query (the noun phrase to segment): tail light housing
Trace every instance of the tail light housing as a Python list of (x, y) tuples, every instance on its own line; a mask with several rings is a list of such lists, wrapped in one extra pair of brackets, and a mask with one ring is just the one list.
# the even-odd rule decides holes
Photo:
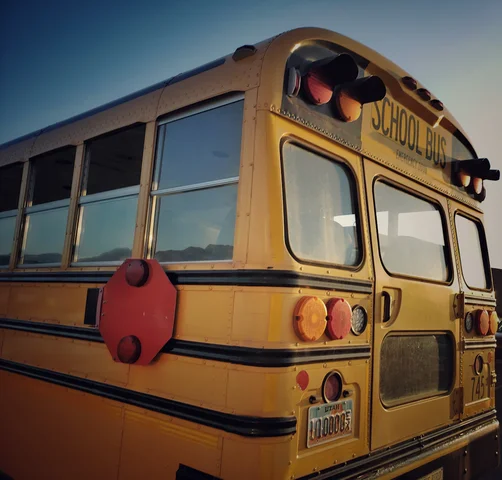
[(326, 323), (327, 311), (326, 306), (322, 300), (314, 296), (306, 296), (301, 298), (295, 306), (294, 315), (294, 325), (295, 331), (299, 338), (306, 341), (316, 341), (322, 336), (326, 328)]
[(497, 313), (494, 309), (490, 314), (489, 319), (488, 335), (495, 335), (498, 329), (498, 317)]
[(343, 384), (341, 376), (338, 372), (331, 372), (323, 379), (322, 390), (322, 394), (324, 401), (328, 403), (337, 401), (340, 397), (342, 393), (343, 388)]

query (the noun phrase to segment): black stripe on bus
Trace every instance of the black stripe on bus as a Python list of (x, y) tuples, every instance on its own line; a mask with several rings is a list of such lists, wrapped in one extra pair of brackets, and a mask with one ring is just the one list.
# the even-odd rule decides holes
[[(320, 363), (344, 360), (369, 359), (371, 354), (370, 345), (360, 345), (344, 346), (335, 348), (329, 347), (294, 349), (270, 349), (210, 344), (175, 339), (171, 339), (162, 349), (163, 353), (204, 359), (248, 366), (265, 367), (285, 367), (313, 363)], [(0, 318), (0, 328), (68, 338), (79, 340), (104, 343), (98, 329), (20, 320)]]
[(296, 417), (262, 417), (239, 415), (224, 413), (193, 405), (183, 403), (148, 394), (143, 393), (112, 385), (15, 362), (0, 359), (0, 369), (13, 373), (80, 391), (141, 408), (178, 418), (246, 437), (275, 437), (295, 434), (296, 430)]
[[(198, 271), (166, 271), (167, 276), (174, 285), (200, 285), (233, 286), (289, 287), (307, 287), (328, 290), (333, 290), (368, 294), (372, 292), (372, 281), (327, 276), (289, 271), (275, 270), (232, 270)], [(59, 271), (55, 272), (12, 272), (0, 274), (0, 282), (55, 282), (66, 283), (105, 283), (110, 279), (114, 272), (92, 271), (79, 272), (71, 271)]]
[[(497, 419), (495, 410), (491, 410), (454, 424), (420, 436), (390, 447), (385, 448), (338, 466), (333, 467), (299, 478), (299, 480), (307, 480), (314, 479), (318, 480), (355, 479), (366, 475), (373, 474), (378, 471), (383, 475), (389, 471), (414, 462), (419, 457), (425, 459), (438, 450), (447, 446), (453, 441), (478, 429), (495, 423)], [(481, 437), (487, 442), (495, 443), (493, 453), (495, 453), (497, 440), (495, 433), (492, 437)], [(412, 473), (410, 478), (418, 478)]]

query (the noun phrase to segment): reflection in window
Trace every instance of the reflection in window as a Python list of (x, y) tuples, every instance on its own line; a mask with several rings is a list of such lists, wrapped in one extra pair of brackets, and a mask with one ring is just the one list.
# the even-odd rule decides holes
[(81, 264), (86, 262), (103, 263), (118, 263), (131, 256), (134, 236), (145, 131), (145, 124), (140, 124), (108, 134), (86, 142), (84, 172), (79, 203), (79, 227), (72, 262)]
[(162, 155), (160, 161), (160, 177), (158, 189), (162, 189), (207, 182), (225, 178), (238, 177), (239, 169), (243, 108), (243, 102), (239, 101), (166, 123), (159, 128), (160, 145), (162, 145)]
[(145, 125), (141, 124), (102, 136), (86, 143), (86, 177), (85, 194), (90, 195), (107, 191), (138, 185), (140, 181), (141, 167), (144, 143)]
[(69, 202), (70, 197), (76, 147), (72, 146), (46, 153), (30, 159), (30, 185), (28, 195), (28, 206), (25, 210), (24, 235), (20, 264), (25, 265), (56, 265), (61, 263), (65, 237)]
[(472, 288), (479, 288), (484, 289), (488, 288), (487, 276), (486, 272), (488, 267), (483, 258), (482, 250), (486, 250), (486, 244), (481, 239), (481, 233), (482, 225), (461, 215), (455, 215), (455, 221), (460, 253), (460, 257), (464, 279), (467, 285)]
[(61, 261), (64, 244), (66, 226), (68, 211), (67, 207), (47, 210), (26, 215), (25, 226), (27, 234), (21, 263), (28, 264), (59, 264)]
[(390, 186), (381, 182), (377, 182), (374, 189), (375, 203), (380, 254), (384, 265), (390, 272), (426, 278), (445, 282), (448, 278), (448, 264), (446, 258), (447, 253), (442, 220), (440, 212), (436, 205)]
[(23, 167), (23, 163), (15, 163), (10, 165), (0, 168), (0, 267), (4, 267), (9, 265), (10, 259), (15, 233), (16, 222), (22, 178)]
[(233, 249), (237, 194), (236, 184), (222, 187), (193, 191), (186, 193), (168, 195), (160, 198), (158, 213), (159, 226), (156, 240), (155, 257), (161, 262), (185, 262), (205, 260), (228, 260), (232, 259)]
[(156, 219), (152, 254), (161, 262), (231, 261), (233, 255), (234, 235), (236, 217), (237, 185), (239, 173), (243, 102), (237, 101), (160, 125), (158, 134), (157, 187), (151, 192), (155, 200), (155, 211)]
[(356, 213), (357, 207), (354, 184), (348, 169), (341, 164), (287, 142), (283, 147), (284, 165), (284, 177), (289, 245), (299, 259), (350, 266), (355, 266), (361, 262), (360, 231)]
[(122, 261), (130, 257), (132, 253), (131, 247), (135, 229), (137, 196), (133, 196), (87, 204), (80, 208), (80, 243), (75, 246), (75, 261), (88, 262), (99, 262)]

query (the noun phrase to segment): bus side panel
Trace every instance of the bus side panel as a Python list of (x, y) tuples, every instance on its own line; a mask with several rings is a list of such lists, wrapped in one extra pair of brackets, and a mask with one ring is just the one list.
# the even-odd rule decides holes
[(8, 308), (8, 304), (10, 292), (10, 285), (7, 285), (3, 284), (5, 285), (0, 285), (0, 315), (5, 316), (7, 315)]
[(39, 478), (104, 479), (116, 478), (120, 459), (120, 448), (122, 429), (122, 410), (119, 404), (105, 399), (0, 370), (0, 470), (18, 480)]
[(54, 321), (61, 324), (83, 326), (85, 306), (86, 306), (87, 288), (101, 287), (103, 285), (55, 284), (15, 284), (10, 286), (10, 291), (8, 309), (6, 316), (10, 318), (19, 318), (24, 320), (49, 321)]
[(147, 412), (133, 407), (126, 407), (124, 417), (124, 429), (119, 480), (152, 479), (175, 479), (178, 468), (182, 464), (219, 478), (220, 474), (220, 467), (222, 439), (215, 430), (182, 420), (151, 412)]

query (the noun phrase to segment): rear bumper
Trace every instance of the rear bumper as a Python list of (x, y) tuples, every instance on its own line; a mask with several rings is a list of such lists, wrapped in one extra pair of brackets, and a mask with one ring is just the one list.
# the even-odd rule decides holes
[[(319, 480), (338, 479), (388, 479), (415, 480), (424, 477), (428, 480), (445, 479), (475, 479), (495, 469), (499, 464), (500, 441), (499, 436), (499, 424), (494, 411), (490, 411), (443, 429), (436, 431), (347, 463), (300, 479), (304, 480), (313, 479)], [(439, 470), (442, 475), (428, 477), (428, 475)]]

